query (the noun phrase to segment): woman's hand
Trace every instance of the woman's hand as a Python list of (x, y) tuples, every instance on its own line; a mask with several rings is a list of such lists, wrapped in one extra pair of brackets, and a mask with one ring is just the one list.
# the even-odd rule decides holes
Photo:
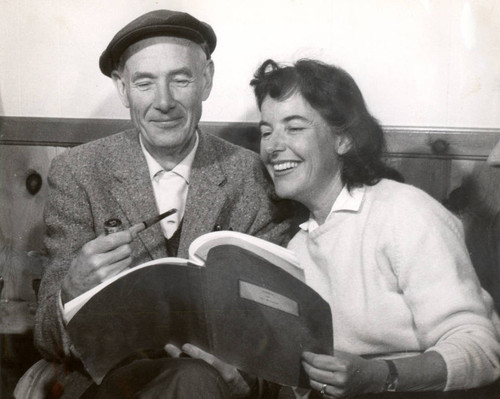
[[(192, 358), (203, 360), (216, 369), (221, 375), (228, 386), (231, 397), (236, 398), (243, 398), (249, 394), (253, 385), (252, 382), (256, 384), (257, 380), (256, 377), (244, 379), (238, 369), (231, 365), (222, 361), (211, 354), (191, 344), (184, 344), (181, 349), (182, 350), (171, 344), (167, 344), (165, 347), (166, 352), (173, 357), (179, 357), (183, 354), (185, 354)], [(248, 384), (247, 379), (254, 380)]]
[(303, 360), (302, 363), (305, 370), (309, 377), (311, 386), (314, 389), (321, 392), (326, 398), (344, 398), (360, 394), (381, 392), (385, 383), (388, 371), (387, 365), (383, 361), (377, 360), (368, 360), (359, 356), (336, 350), (334, 356), (317, 354), (309, 352), (304, 352), (302, 356)]

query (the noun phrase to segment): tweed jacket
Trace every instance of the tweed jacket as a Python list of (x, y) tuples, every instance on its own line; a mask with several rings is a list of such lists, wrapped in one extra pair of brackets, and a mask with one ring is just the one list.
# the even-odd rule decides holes
[[(119, 218), (127, 227), (144, 220), (158, 213), (146, 161), (141, 149), (137, 130), (133, 129), (70, 149), (53, 160), (49, 174), (49, 193), (44, 214), (46, 233), (44, 241), (50, 261), (42, 280), (39, 292), (39, 306), (36, 317), (35, 334), (35, 345), (47, 360), (66, 360), (71, 358), (71, 344), (61, 317), (58, 303), (61, 283), (74, 257), (84, 244), (102, 234), (104, 221), (113, 218)], [(257, 154), (216, 137), (199, 132), (199, 144), (192, 167), (182, 231), (178, 252), (178, 257), (187, 257), (189, 244), (198, 236), (217, 229), (231, 229), (257, 236), (283, 245), (287, 243), (292, 234), (287, 203), (276, 199), (273, 193), (271, 182), (265, 174)], [(160, 225), (156, 224), (143, 232), (132, 243), (132, 258), (135, 265), (151, 260), (167, 256), (165, 241)]]

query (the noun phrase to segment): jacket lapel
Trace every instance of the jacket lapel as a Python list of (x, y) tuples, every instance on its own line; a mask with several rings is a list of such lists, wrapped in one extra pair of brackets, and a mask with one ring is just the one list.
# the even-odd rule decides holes
[(219, 214), (223, 208), (226, 201), (226, 193), (221, 187), (226, 183), (226, 177), (217, 159), (218, 153), (209, 136), (200, 132), (199, 137), (199, 143), (193, 164), (190, 176), (189, 188), (184, 217), (181, 238), (178, 253), (179, 257), (187, 257), (189, 246), (193, 240), (199, 236), (212, 231), (217, 221)]
[[(178, 257), (187, 257), (189, 246), (193, 240), (199, 236), (212, 231), (217, 222), (218, 217), (226, 202), (227, 196), (222, 187), (226, 181), (226, 177), (217, 158), (218, 152), (208, 135), (199, 133), (199, 143), (191, 171), (187, 201), (178, 253)], [(146, 162), (140, 146), (138, 132), (134, 129), (125, 133), (110, 154), (112, 170), (102, 172), (110, 174), (109, 185), (109, 190), (120, 206), (128, 221), (132, 225), (158, 214), (158, 212)], [(138, 239), (144, 245), (153, 260), (167, 256), (164, 237), (159, 223), (138, 234)]]
[[(158, 212), (147, 165), (141, 149), (137, 130), (126, 131), (112, 153), (114, 158), (110, 164), (114, 166), (110, 172), (112, 177), (109, 181), (109, 191), (119, 204), (130, 225), (138, 223), (158, 214)], [(153, 259), (167, 256), (164, 237), (159, 223), (138, 234), (138, 240), (143, 244)]]

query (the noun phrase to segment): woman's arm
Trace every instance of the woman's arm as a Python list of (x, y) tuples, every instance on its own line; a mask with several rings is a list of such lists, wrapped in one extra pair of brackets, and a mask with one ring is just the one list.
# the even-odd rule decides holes
[(481, 287), (470, 260), (461, 223), (438, 203), (427, 195), (415, 189), (413, 195), (399, 198), (399, 205), (393, 209), (394, 220), (392, 224), (393, 246), (388, 251), (394, 272), (397, 277), (398, 285), (411, 312), (414, 325), (422, 350), (439, 353), (446, 365), (447, 379), (444, 390), (461, 390), (483, 386), (496, 380), (500, 374), (500, 345), (498, 341), (498, 328), (494, 322), (497, 317), (493, 309), (491, 298)]
[[(359, 356), (344, 352), (336, 351), (334, 356), (316, 354), (309, 352), (303, 352), (303, 366), (310, 379), (311, 387), (336, 398), (369, 393), (378, 393), (386, 391), (389, 380), (389, 367), (386, 361), (378, 359), (365, 359)], [(442, 391), (446, 385), (447, 375), (446, 365), (442, 357), (436, 352), (430, 351), (417, 356), (397, 359), (393, 361), (398, 374), (395, 389), (399, 391)]]
[[(399, 295), (411, 314), (411, 331), (415, 336), (419, 347), (411, 346), (408, 350), (426, 351), (421, 356), (394, 360), (399, 376), (398, 391), (460, 390), (483, 386), (497, 379), (500, 373), (500, 347), (497, 337), (497, 329), (491, 318), (496, 319), (490, 299), (480, 286), (469, 259), (460, 223), (437, 202), (419, 190), (404, 187), (389, 196), (383, 197), (383, 212), (375, 215), (376, 237), (379, 247), (375, 254), (379, 271), (395, 295)], [(388, 373), (387, 362), (365, 359), (358, 356), (336, 352), (334, 357), (305, 354), (304, 359), (311, 378), (319, 378), (315, 388), (321, 390), (320, 382), (342, 384), (343, 394), (350, 392), (379, 392), (383, 389)], [(399, 352), (406, 350), (396, 339), (393, 346)], [(389, 343), (385, 353), (391, 351)], [(326, 386), (327, 393), (333, 389)], [(322, 369), (324, 374), (315, 374)], [(370, 331), (366, 331), (366, 336), (370, 337)]]

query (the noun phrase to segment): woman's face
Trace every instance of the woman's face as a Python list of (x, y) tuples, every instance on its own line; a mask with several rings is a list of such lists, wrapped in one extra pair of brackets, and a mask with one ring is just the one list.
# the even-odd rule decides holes
[(310, 209), (316, 207), (318, 203), (327, 199), (329, 194), (338, 193), (340, 182), (341, 161), (337, 155), (345, 150), (342, 137), (334, 134), (332, 129), (318, 112), (304, 99), (300, 93), (296, 93), (280, 102), (267, 96), (262, 103), (260, 128), (261, 134), (261, 158), (274, 182), (277, 194), (282, 198), (292, 199), (300, 202)]

